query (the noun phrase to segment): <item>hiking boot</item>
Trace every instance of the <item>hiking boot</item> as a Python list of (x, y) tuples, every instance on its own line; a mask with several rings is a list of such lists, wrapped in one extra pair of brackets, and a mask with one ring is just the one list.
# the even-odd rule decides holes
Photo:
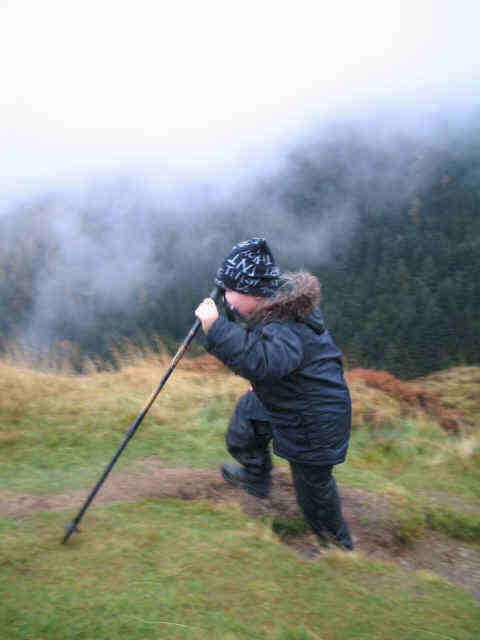
[(221, 466), (221, 473), (224, 479), (230, 484), (234, 486), (240, 487), (247, 492), (261, 499), (265, 498), (268, 496), (270, 488), (270, 476), (266, 475), (256, 476), (246, 471), (243, 467), (230, 463), (223, 463)]
[(344, 551), (353, 551), (354, 547), (354, 544), (349, 534), (340, 538), (336, 538), (329, 534), (323, 534), (323, 536), (317, 536), (320, 541), (328, 547), (328, 546), (332, 545)]

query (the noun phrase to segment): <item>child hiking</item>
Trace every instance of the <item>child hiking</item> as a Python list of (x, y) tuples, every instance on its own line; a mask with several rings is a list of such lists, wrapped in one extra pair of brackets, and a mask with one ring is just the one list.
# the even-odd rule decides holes
[(343, 374), (341, 354), (324, 325), (319, 307), (320, 285), (314, 276), (306, 272), (281, 275), (266, 241), (262, 238), (253, 238), (234, 246), (218, 271), (215, 282), (223, 291), (228, 319), (220, 315), (212, 298), (204, 299), (195, 312), (206, 335), (207, 350), (234, 372), (251, 381), (251, 390), (239, 399), (227, 429), (226, 440), (228, 451), (241, 464), (224, 463), (221, 469), (224, 479), (261, 499), (269, 494), (272, 465), (269, 444), (273, 439), (273, 453), (288, 460), (298, 503), (307, 521), (322, 542), (331, 540), (344, 549), (354, 549), (347, 523), (343, 518), (340, 500), (332, 473), (333, 466), (345, 461), (350, 433), (350, 396)]

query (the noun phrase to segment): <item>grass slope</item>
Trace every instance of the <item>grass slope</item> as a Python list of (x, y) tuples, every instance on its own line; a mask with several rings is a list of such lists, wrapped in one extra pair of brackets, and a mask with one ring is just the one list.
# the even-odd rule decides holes
[[(137, 499), (131, 502), (106, 506), (92, 505), (85, 518), (86, 534), (72, 537), (66, 546), (59, 545), (64, 523), (72, 519), (81, 504), (66, 511), (38, 510), (21, 517), (1, 517), (0, 555), (1, 579), (0, 637), (19, 638), (268, 638), (279, 640), (362, 638), (476, 638), (480, 624), (480, 606), (464, 591), (427, 572), (406, 572), (391, 563), (381, 563), (359, 552), (348, 554), (332, 551), (313, 562), (280, 543), (267, 519), (253, 521), (234, 504)], [(370, 372), (348, 372), (354, 407), (354, 429), (348, 462), (338, 467), (337, 478), (343, 489), (369, 498), (369, 505), (382, 505), (382, 517), (393, 528), (398, 544), (416, 546), (432, 527), (466, 542), (473, 551), (480, 545), (479, 481), (480, 477), (478, 367), (447, 371), (409, 384)], [(80, 376), (34, 371), (17, 363), (0, 362), (0, 493), (10, 501), (26, 493), (47, 495), (93, 486), (161, 376), (167, 361), (152, 354), (127, 361), (121, 370)], [(236, 398), (248, 385), (205, 358), (182, 362), (116, 466), (128, 471), (144, 458), (206, 469), (216, 467), (224, 455), (224, 429)], [(295, 534), (295, 520), (281, 525)], [(455, 419), (456, 430), (445, 429)], [(364, 518), (371, 517), (367, 503)]]
[(329, 554), (320, 562), (313, 564), (279, 543), (267, 526), (249, 520), (237, 510), (202, 503), (158, 502), (145, 501), (97, 509), (89, 519), (89, 535), (74, 538), (68, 546), (58, 546), (58, 512), (44, 513), (17, 523), (5, 523), (2, 532), (1, 630), (12, 640), (28, 638), (110, 639), (115, 638), (331, 638), (432, 638), (474, 638), (478, 628), (480, 610), (467, 596), (431, 574), (408, 574), (391, 565), (368, 561), (359, 555)]

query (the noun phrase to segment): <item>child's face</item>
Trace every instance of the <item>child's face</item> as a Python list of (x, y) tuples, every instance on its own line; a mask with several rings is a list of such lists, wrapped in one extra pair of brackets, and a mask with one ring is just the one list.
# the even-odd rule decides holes
[(243, 316), (247, 317), (254, 312), (262, 300), (262, 298), (244, 294), (231, 290), (225, 290), (225, 297), (228, 303), (238, 311)]

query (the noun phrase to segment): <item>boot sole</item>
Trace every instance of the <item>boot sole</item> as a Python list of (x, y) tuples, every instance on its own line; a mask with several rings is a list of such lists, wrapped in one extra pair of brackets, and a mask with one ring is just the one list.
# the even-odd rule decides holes
[(236, 479), (229, 474), (224, 468), (221, 468), (221, 473), (223, 478), (232, 486), (237, 487), (242, 489), (246, 492), (260, 499), (265, 499), (268, 495), (270, 490), (266, 489), (267, 490), (258, 489), (247, 483)]

